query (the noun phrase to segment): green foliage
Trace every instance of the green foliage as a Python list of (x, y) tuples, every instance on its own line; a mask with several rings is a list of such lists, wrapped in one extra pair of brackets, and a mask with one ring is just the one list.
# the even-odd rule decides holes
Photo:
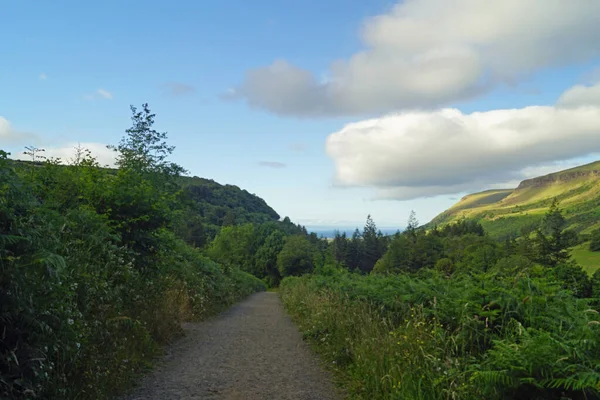
[[(298, 323), (305, 336), (327, 360), (339, 368), (352, 397), (368, 399), (472, 399), (479, 398), (494, 399), (517, 398), (527, 399), (600, 398), (600, 374), (597, 369), (600, 351), (598, 313), (590, 309), (586, 300), (575, 298), (542, 272), (533, 277), (523, 274), (506, 274), (493, 267), (486, 275), (454, 274), (452, 279), (430, 271), (421, 275), (361, 276), (333, 270), (326, 274), (283, 279), (280, 291), (285, 306)], [(518, 262), (517, 258), (502, 263), (508, 265)]]
[(286, 237), (286, 239), (283, 248), (277, 258), (277, 264), (281, 277), (292, 276), (298, 276), (303, 274), (312, 272), (315, 266), (314, 260), (315, 254), (315, 250), (306, 237), (297, 235)]
[[(232, 185), (220, 185), (212, 180), (195, 177), (181, 177), (180, 182), (183, 187), (182, 198), (197, 219), (193, 221), (186, 220), (190, 228), (200, 226), (205, 238), (203, 245), (208, 241), (216, 236), (221, 226), (241, 225), (248, 223), (259, 224), (279, 220), (279, 215), (260, 198)], [(301, 233), (296, 226), (292, 226), (295, 233)]]
[(592, 232), (591, 239), (589, 246), (589, 250), (595, 252), (596, 252), (600, 251), (600, 229), (597, 229)]
[(61, 165), (55, 160), (40, 161), (39, 150), (32, 151), (36, 164), (25, 164), (8, 161), (6, 152), (0, 151), (0, 398), (87, 399), (108, 399), (131, 384), (132, 379), (148, 367), (160, 348), (181, 333), (181, 323), (186, 320), (203, 318), (220, 310), (252, 292), (266, 288), (261, 281), (231, 263), (224, 267), (207, 258), (176, 234), (186, 232), (179, 223), (186, 209), (180, 202), (178, 179), (182, 169), (166, 160), (172, 149), (165, 144), (166, 135), (152, 130), (153, 116), (145, 104), (142, 112), (133, 111), (133, 126), (118, 147), (120, 170), (103, 170), (85, 149), (77, 148), (70, 166)]
[[(480, 224), (466, 220), (428, 231), (419, 228), (412, 213), (408, 230), (394, 236), (385, 253), (377, 262), (370, 276), (351, 274), (335, 266), (321, 267), (311, 276), (283, 279), (280, 292), (287, 308), (298, 322), (304, 334), (328, 360), (340, 368), (351, 394), (356, 398), (405, 399), (600, 399), (600, 341), (600, 322), (598, 315), (600, 272), (591, 279), (581, 267), (569, 261), (568, 249), (574, 237), (564, 234), (564, 218), (555, 200), (539, 226), (523, 229), (524, 237), (497, 242), (485, 234)], [(338, 235), (334, 240), (335, 251), (349, 248), (353, 243)]]
[(350, 239), (347, 238), (345, 233), (341, 234), (337, 232), (329, 248), (329, 252), (330, 260), (344, 266), (349, 270), (356, 271), (363, 273), (368, 273), (373, 270), (377, 262), (387, 250), (389, 240), (377, 228), (370, 215), (368, 215), (362, 234), (357, 228)]
[(255, 253), (254, 245), (255, 227), (251, 224), (223, 227), (215, 239), (210, 245), (206, 252), (209, 257), (227, 266), (238, 266), (248, 272), (253, 272), (254, 263), (248, 257)]
[(257, 250), (255, 258), (255, 269), (258, 274), (257, 276), (264, 276), (269, 286), (274, 287), (279, 285), (281, 278), (277, 263), (278, 256), (283, 249), (285, 244), (285, 236), (283, 232), (279, 231), (274, 231), (267, 237), (261, 247)]
[(381, 233), (378, 234), (376, 225), (369, 214), (362, 234), (362, 247), (363, 253), (360, 261), (359, 268), (361, 272), (368, 273), (372, 271), (376, 263), (386, 250), (385, 242), (383, 242)]

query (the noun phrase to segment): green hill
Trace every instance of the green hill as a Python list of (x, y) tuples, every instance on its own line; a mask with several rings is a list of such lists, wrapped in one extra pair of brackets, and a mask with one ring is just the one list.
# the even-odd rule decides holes
[[(190, 232), (179, 232), (181, 236), (197, 235), (196, 245), (200, 246), (213, 238), (218, 232), (221, 226), (249, 223), (262, 223), (270, 221), (279, 221), (280, 215), (260, 197), (234, 185), (223, 185), (210, 179), (202, 178), (196, 176), (192, 177), (182, 176), (179, 182), (183, 189), (183, 201), (189, 206), (189, 212), (182, 216), (182, 224), (187, 226), (179, 228)], [(41, 167), (44, 163), (16, 160), (11, 160), (10, 163), (17, 169), (33, 165)], [(115, 174), (117, 170), (100, 168)], [(69, 168), (68, 164), (64, 165), (63, 168)]]
[(237, 225), (247, 223), (262, 223), (270, 221), (278, 221), (281, 216), (261, 198), (245, 190), (233, 185), (222, 185), (212, 180), (195, 176), (182, 178), (182, 185), (184, 189), (184, 193), (192, 208), (199, 217), (208, 240), (215, 236), (221, 226), (228, 225)]
[(579, 233), (588, 233), (600, 226), (600, 161), (524, 181), (515, 189), (490, 190), (465, 196), (456, 204), (433, 219), (428, 225), (445, 225), (463, 217), (479, 221), (491, 236), (500, 239), (519, 236), (521, 229), (538, 225), (553, 198), (559, 199), (560, 205), (564, 212), (569, 228)]

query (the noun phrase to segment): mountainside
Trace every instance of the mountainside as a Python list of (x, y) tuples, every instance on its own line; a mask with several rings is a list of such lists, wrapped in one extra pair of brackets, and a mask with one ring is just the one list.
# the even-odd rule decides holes
[(489, 190), (465, 196), (456, 204), (433, 219), (428, 225), (444, 225), (463, 217), (478, 220), (490, 235), (499, 239), (519, 235), (521, 228), (535, 226), (539, 223), (553, 198), (557, 198), (567, 220), (569, 228), (581, 233), (587, 233), (600, 226), (600, 161), (566, 170), (522, 181), (516, 189)]
[(218, 227), (226, 225), (234, 225), (246, 223), (262, 223), (270, 221), (278, 221), (281, 216), (261, 198), (245, 190), (233, 185), (222, 185), (212, 180), (195, 176), (182, 178), (182, 185), (187, 198), (192, 201), (192, 207), (201, 217), (209, 236), (214, 236)]

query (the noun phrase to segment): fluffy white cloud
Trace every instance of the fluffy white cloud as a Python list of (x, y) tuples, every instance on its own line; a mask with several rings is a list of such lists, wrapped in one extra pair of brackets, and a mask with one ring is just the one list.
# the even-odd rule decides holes
[[(75, 148), (81, 146), (82, 148), (90, 150), (91, 154), (95, 157), (101, 166), (115, 167), (115, 160), (116, 153), (112, 150), (108, 149), (106, 144), (90, 142), (88, 143), (68, 143), (62, 146), (56, 147), (43, 147), (45, 151), (40, 154), (47, 158), (59, 158), (65, 165), (72, 161), (75, 155)], [(22, 152), (15, 154), (14, 159), (30, 160), (30, 156), (26, 155)]]
[(251, 106), (266, 109), (279, 114), (301, 116), (353, 115), (394, 111), (400, 109), (437, 107), (474, 96), (502, 83), (514, 84), (540, 68), (567, 65), (588, 60), (600, 55), (600, 25), (598, 19), (600, 4), (599, 0), (515, 0), (495, 1), (453, 0), (404, 0), (391, 9), (388, 13), (364, 20), (361, 37), (366, 49), (345, 60), (333, 62), (324, 82), (308, 71), (280, 59), (269, 66), (248, 71), (243, 82), (226, 95), (230, 98), (245, 99)]
[(350, 124), (328, 137), (325, 149), (336, 165), (336, 184), (346, 186), (368, 186), (380, 189), (377, 197), (407, 199), (480, 189), (498, 183), (522, 178), (535, 172), (539, 165), (600, 152), (600, 99), (594, 95), (600, 89), (600, 85), (585, 87), (577, 86), (566, 91), (556, 106), (533, 106), (520, 109), (497, 110), (467, 114), (455, 109), (445, 109), (429, 112), (406, 112)]

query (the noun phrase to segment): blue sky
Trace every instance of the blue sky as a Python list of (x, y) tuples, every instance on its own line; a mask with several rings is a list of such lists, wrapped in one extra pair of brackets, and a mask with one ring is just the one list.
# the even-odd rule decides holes
[[(415, 88), (384, 66), (440, 47), (452, 49), (480, 41), (473, 39), (480, 31), (468, 32), (451, 40), (436, 38), (421, 44), (401, 38), (410, 33), (404, 25), (408, 18), (420, 19), (434, 29), (438, 16), (428, 8), (439, 0), (412, 0), (413, 6), (384, 0), (277, 1), (110, 1), (94, 2), (68, 1), (47, 2), (22, 0), (0, 4), (0, 117), (10, 124), (10, 133), (0, 137), (0, 146), (16, 154), (28, 143), (51, 149), (74, 143), (117, 143), (129, 123), (129, 105), (148, 102), (157, 116), (157, 128), (168, 131), (171, 143), (177, 147), (174, 159), (195, 175), (211, 178), (221, 183), (236, 184), (264, 198), (278, 212), (306, 225), (361, 225), (369, 212), (381, 227), (402, 226), (413, 208), (423, 223), (452, 204), (465, 192), (518, 181), (529, 174), (593, 159), (598, 143), (585, 136), (586, 146), (566, 152), (548, 148), (541, 157), (515, 162), (513, 170), (500, 160), (479, 177), (464, 173), (464, 168), (483, 168), (478, 164), (462, 165), (459, 159), (448, 160), (449, 170), (472, 178), (446, 184), (448, 177), (429, 170), (422, 180), (433, 182), (430, 189), (398, 177), (426, 169), (410, 158), (409, 134), (440, 144), (440, 137), (424, 127), (440, 107), (456, 107), (464, 114), (532, 105), (553, 106), (564, 91), (579, 83), (592, 91), (600, 52), (593, 36), (585, 46), (575, 32), (525, 63), (517, 56), (530, 53), (526, 47), (507, 46), (501, 33), (486, 41), (504, 55), (500, 61), (476, 46), (464, 57), (441, 60), (455, 66), (457, 58), (467, 68), (481, 66), (481, 76), (469, 84), (454, 72), (438, 84), (452, 83), (437, 95), (435, 85), (424, 84)], [(391, 132), (385, 138), (373, 132), (360, 139), (352, 126), (339, 135), (335, 147), (328, 138), (351, 124), (374, 118), (381, 119)], [(407, 116), (387, 121), (390, 112), (411, 113), (424, 113), (420, 126), (405, 128)], [(533, 29), (531, 44), (538, 48), (548, 44), (550, 33)], [(389, 147), (406, 150), (378, 155), (378, 146), (393, 137)], [(335, 60), (346, 60), (348, 73), (329, 68)], [(362, 64), (350, 60), (365, 49), (372, 49)], [(464, 13), (498, 15), (494, 10), (466, 9)], [(302, 70), (314, 77), (314, 83), (299, 81)], [(331, 82), (339, 82), (340, 99), (334, 98)], [(278, 70), (268, 68), (276, 60), (286, 60)], [(549, 18), (560, 20), (565, 13), (558, 9)], [(261, 162), (286, 164), (281, 168), (265, 167)], [(594, 1), (576, 0), (586, 7), (596, 7)], [(545, 143), (560, 139), (551, 136), (537, 139)], [(398, 91), (386, 91), (386, 78)], [(246, 74), (250, 71), (262, 71), (260, 77)], [(471, 63), (471, 52), (477, 56), (478, 63)], [(533, 9), (543, 3), (529, 0)], [(392, 161), (403, 156), (407, 164)], [(408, 66), (401, 76), (413, 74)], [(328, 94), (314, 97), (311, 91)], [(386, 19), (368, 19), (379, 14)], [(523, 113), (508, 118), (523, 119)], [(381, 64), (382, 53), (389, 62)]]

